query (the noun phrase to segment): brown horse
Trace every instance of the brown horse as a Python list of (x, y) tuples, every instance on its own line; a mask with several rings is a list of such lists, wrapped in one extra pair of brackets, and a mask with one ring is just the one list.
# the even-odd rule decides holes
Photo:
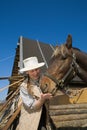
[[(86, 54), (82, 52), (78, 49), (72, 47), (72, 39), (71, 35), (68, 35), (68, 37), (66, 41), (66, 43), (56, 47), (54, 52), (50, 60), (48, 69), (46, 71), (41, 80), (40, 84), (41, 84), (40, 86), (43, 92), (45, 93), (49, 92), (53, 94), (54, 95), (56, 95), (57, 90), (59, 90), (59, 89), (69, 96), (72, 95), (71, 92), (67, 91), (69, 92), (66, 91), (65, 86), (67, 86), (68, 83), (77, 75), (83, 80), (87, 82), (87, 71), (86, 73), (87, 69), (86, 67), (87, 65), (87, 56)], [(45, 106), (46, 104), (47, 114), (47, 124), (50, 124), (49, 117), (49, 101), (48, 104), (46, 102)]]
[(71, 80), (71, 79), (77, 75), (83, 80), (86, 82), (87, 82), (87, 66), (86, 68), (87, 64), (87, 54), (82, 52), (78, 49), (73, 48), (72, 45), (72, 36), (70, 35), (68, 35), (66, 42), (66, 43), (56, 47), (54, 52), (49, 63), (49, 66), (41, 80), (41, 88), (44, 93), (49, 92), (53, 94), (54, 95), (58, 89), (64, 90), (64, 86), (66, 86)]

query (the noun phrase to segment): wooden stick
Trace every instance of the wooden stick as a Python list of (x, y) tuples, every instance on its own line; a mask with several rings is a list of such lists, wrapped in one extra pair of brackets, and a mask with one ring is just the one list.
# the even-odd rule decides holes
[(11, 80), (15, 79), (19, 78), (17, 79), (22, 78), (24, 77), (22, 76), (18, 76), (17, 74), (17, 76), (5, 77), (0, 77), (0, 80), (7, 80), (5, 79)]

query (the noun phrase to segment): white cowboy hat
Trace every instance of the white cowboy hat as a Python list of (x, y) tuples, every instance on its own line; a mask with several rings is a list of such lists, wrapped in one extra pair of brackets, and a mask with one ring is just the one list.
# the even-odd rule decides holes
[(24, 60), (23, 59), (24, 66), (25, 67), (19, 70), (20, 72), (24, 72), (35, 69), (39, 68), (45, 65), (45, 63), (43, 62), (39, 63), (37, 57), (32, 57), (28, 58)]

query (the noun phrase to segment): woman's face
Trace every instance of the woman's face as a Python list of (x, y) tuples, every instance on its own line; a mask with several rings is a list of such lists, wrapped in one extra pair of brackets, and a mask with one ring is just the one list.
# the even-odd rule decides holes
[(38, 68), (36, 69), (35, 69), (27, 71), (27, 74), (29, 74), (29, 77), (32, 79), (37, 80), (39, 78), (40, 74), (40, 69)]

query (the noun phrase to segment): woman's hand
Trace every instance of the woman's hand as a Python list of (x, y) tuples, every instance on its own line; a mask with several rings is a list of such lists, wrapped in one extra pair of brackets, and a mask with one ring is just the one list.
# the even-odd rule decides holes
[(44, 93), (41, 93), (41, 97), (37, 100), (36, 101), (34, 105), (34, 109), (39, 109), (41, 106), (42, 108), (42, 106), (46, 100), (49, 100), (53, 97), (52, 94), (48, 93), (42, 94)]
[(51, 93), (44, 93), (46, 94), (41, 93), (41, 100), (45, 101), (45, 100), (49, 99), (49, 100), (53, 97)]

